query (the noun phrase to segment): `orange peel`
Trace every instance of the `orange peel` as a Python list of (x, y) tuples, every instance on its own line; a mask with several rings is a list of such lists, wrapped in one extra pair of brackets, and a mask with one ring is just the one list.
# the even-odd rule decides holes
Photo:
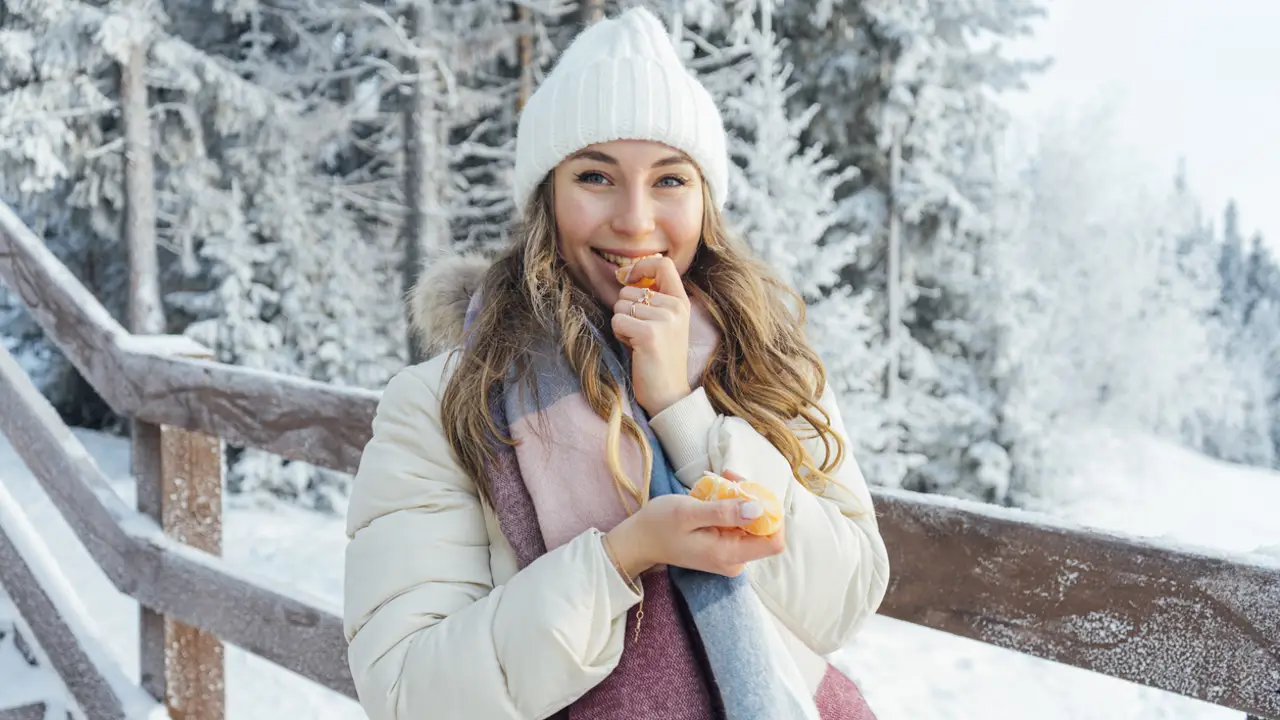
[(783, 521), (782, 504), (775, 494), (762, 484), (749, 481), (737, 482), (713, 473), (705, 473), (695, 484), (689, 493), (691, 497), (704, 501), (733, 500), (755, 500), (760, 502), (763, 507), (762, 514), (745, 525), (735, 526), (747, 533), (759, 536), (771, 536), (781, 528)]

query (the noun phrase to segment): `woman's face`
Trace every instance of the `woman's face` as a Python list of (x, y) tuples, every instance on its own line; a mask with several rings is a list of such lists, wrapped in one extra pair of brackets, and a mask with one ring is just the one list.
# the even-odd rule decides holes
[(671, 259), (682, 275), (691, 265), (700, 240), (704, 208), (701, 176), (693, 162), (682, 153), (658, 142), (626, 140), (591, 145), (565, 159), (553, 172), (554, 212), (560, 253), (576, 281), (609, 307), (617, 301), (621, 287), (615, 275), (617, 269), (649, 255), (662, 254)]

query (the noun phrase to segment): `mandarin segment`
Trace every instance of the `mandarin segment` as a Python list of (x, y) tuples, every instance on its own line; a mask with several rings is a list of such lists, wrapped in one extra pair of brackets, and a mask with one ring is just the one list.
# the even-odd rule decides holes
[(783, 519), (782, 504), (775, 494), (765, 486), (758, 483), (748, 481), (738, 484), (738, 488), (745, 496), (760, 501), (763, 507), (763, 514), (743, 527), (747, 532), (755, 535), (768, 536), (777, 532), (781, 527)]
[(628, 277), (630, 270), (630, 266), (621, 266), (615, 272), (615, 276), (618, 282), (629, 286), (643, 289), (652, 287), (657, 284), (656, 278), (646, 277), (641, 277), (634, 280), (628, 281)]
[(726, 479), (716, 475), (707, 474), (700, 478), (689, 494), (696, 499), (706, 501), (731, 499), (736, 496), (732, 482)]
[(767, 536), (774, 534), (781, 528), (783, 517), (782, 506), (775, 494), (763, 485), (750, 481), (739, 483), (715, 474), (707, 473), (698, 480), (690, 491), (690, 496), (701, 501), (711, 501), (735, 499), (760, 501), (764, 509), (763, 514), (740, 528), (746, 532), (754, 535)]

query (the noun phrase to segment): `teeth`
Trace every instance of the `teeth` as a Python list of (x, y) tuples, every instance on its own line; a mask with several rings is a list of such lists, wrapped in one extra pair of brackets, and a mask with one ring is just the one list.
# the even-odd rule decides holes
[(641, 257), (634, 258), (617, 255), (603, 251), (597, 251), (601, 256), (620, 267), (626, 267), (642, 259), (662, 256), (661, 252)]

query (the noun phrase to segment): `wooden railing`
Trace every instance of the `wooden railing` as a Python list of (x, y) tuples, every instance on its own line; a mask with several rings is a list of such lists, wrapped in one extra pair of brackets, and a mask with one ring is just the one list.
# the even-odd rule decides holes
[[(882, 614), (1021, 652), (1200, 699), (1262, 717), (1280, 718), (1280, 562), (1184, 549), (1071, 527), (1039, 515), (913, 493), (874, 489), (893, 572)], [(197, 433), (342, 471), (354, 472), (369, 432), (379, 393), (345, 389), (183, 356), (195, 350), (182, 339), (134, 337), (125, 332), (8, 208), (0, 204), (0, 276), (18, 295), (47, 334), (116, 412), (145, 423)], [(349, 696), (354, 696), (337, 610), (235, 570), (215, 556), (192, 549), (167, 536), (158, 522), (124, 505), (49, 406), (7, 355), (0, 354), (0, 424), (109, 578), (143, 606), (224, 639)]]
[[(158, 703), (140, 688), (131, 686), (124, 673), (113, 662), (106, 647), (94, 641), (93, 622), (73, 591), (73, 586), (48, 559), (49, 553), (7, 489), (0, 482), (0, 582), (8, 591), (39, 644), (85, 714), (93, 718), (122, 718), (145, 717), (157, 710)], [(0, 358), (0, 375), (5, 375), (12, 369), (5, 364), (12, 359), (5, 353)], [(36, 712), (18, 709), (13, 712)]]

